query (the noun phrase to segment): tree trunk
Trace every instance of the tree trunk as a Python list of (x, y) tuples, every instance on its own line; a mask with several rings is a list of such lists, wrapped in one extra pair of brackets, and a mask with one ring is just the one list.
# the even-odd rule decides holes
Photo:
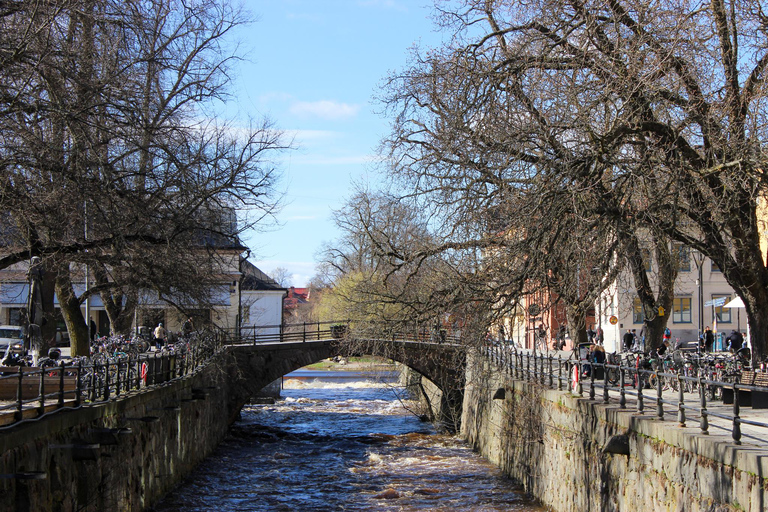
[(566, 315), (569, 334), (572, 340), (573, 348), (576, 348), (580, 343), (584, 343), (588, 342), (586, 328), (586, 313), (583, 308), (576, 306), (566, 305)]
[(62, 315), (66, 324), (70, 339), (71, 354), (73, 357), (86, 356), (90, 356), (90, 341), (88, 338), (88, 327), (81, 309), (79, 300), (75, 294), (70, 277), (69, 272), (65, 270), (59, 272), (56, 278), (56, 290)]

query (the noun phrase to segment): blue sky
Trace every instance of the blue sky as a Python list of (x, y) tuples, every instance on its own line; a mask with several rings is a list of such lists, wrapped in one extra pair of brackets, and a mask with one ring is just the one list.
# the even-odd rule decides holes
[(295, 139), (298, 148), (277, 160), (284, 175), (283, 188), (286, 192), (286, 205), (278, 217), (280, 225), (271, 231), (245, 234), (244, 241), (252, 250), (250, 261), (269, 274), (277, 267), (286, 268), (292, 275), (292, 285), (302, 287), (315, 273), (315, 256), (324, 241), (333, 241), (338, 235), (330, 216), (351, 194), (353, 181), (372, 181), (376, 145), (388, 129), (388, 121), (375, 112), (381, 110), (373, 98), (387, 73), (406, 66), (409, 48), (416, 44), (432, 47), (439, 36), (433, 31), (428, 0), (245, 0), (244, 4), (258, 20), (239, 34), (247, 61), (239, 64), (234, 90), (236, 101), (228, 105), (229, 111), (257, 118), (266, 115)]

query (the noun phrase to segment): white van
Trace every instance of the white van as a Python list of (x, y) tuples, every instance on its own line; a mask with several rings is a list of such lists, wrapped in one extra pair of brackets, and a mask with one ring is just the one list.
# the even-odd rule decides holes
[(17, 343), (22, 341), (22, 333), (23, 335), (22, 326), (2, 325), (0, 328), (0, 357), (5, 354), (7, 349), (10, 344)]

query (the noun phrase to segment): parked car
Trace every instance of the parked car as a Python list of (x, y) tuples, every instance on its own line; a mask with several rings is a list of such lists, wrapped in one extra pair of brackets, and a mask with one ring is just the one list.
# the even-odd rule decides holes
[(23, 334), (22, 327), (9, 325), (0, 326), (0, 357), (4, 355), (9, 345), (21, 342)]

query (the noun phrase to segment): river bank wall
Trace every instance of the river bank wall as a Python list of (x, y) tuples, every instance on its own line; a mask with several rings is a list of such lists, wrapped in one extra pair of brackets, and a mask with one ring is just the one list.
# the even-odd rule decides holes
[(479, 453), (498, 466), (543, 504), (559, 512), (604, 511), (682, 511), (689, 512), (764, 511), (768, 509), (768, 452), (735, 445), (713, 437), (700, 435), (696, 426), (686, 428), (612, 405), (574, 396), (570, 392), (551, 390), (534, 383), (515, 380), (494, 368), (485, 358), (470, 357), (467, 368), (467, 379), (462, 420), (462, 434)]
[(237, 382), (236, 376), (228, 374), (233, 366), (226, 364), (227, 354), (221, 353), (192, 374), (163, 384), (151, 391), (125, 396), (118, 400), (57, 412), (39, 421), (20, 424), (0, 434), (0, 474), (0, 510), (26, 512), (49, 511), (59, 512), (82, 511), (139, 511), (147, 509), (182, 480), (223, 440), (243, 401), (231, 387)]

